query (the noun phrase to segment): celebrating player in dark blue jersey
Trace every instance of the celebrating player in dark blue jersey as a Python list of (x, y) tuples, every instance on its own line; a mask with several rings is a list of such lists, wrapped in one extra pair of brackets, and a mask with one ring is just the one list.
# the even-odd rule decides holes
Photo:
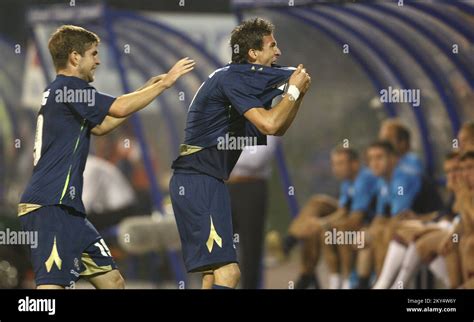
[(38, 247), (30, 250), (37, 288), (63, 288), (70, 285), (83, 275), (97, 288), (124, 288), (124, 283), (107, 246), (97, 231), (86, 218), (82, 197), (83, 174), (89, 150), (90, 135), (104, 135), (123, 123), (129, 115), (144, 108), (166, 89), (173, 85), (178, 78), (192, 70), (195, 62), (186, 58), (178, 61), (168, 73), (151, 78), (140, 90), (115, 98), (101, 93), (88, 84), (94, 80), (95, 69), (100, 65), (98, 52), (99, 36), (80, 27), (67, 25), (59, 28), (49, 39), (49, 48), (58, 77), (45, 89), (41, 108), (38, 115), (34, 151), (34, 167), (32, 176), (21, 198), (19, 206), (19, 214), (23, 229), (38, 232)]
[[(281, 54), (273, 34), (274, 26), (266, 20), (257, 18), (242, 23), (233, 30), (230, 43), (232, 48), (232, 62), (212, 73), (198, 90), (189, 108), (185, 132), (185, 140), (181, 147), (181, 154), (173, 163), (174, 173), (170, 183), (170, 194), (181, 240), (185, 264), (188, 272), (203, 272), (203, 288), (235, 288), (240, 278), (240, 274), (235, 251), (229, 194), (223, 181), (228, 178), (244, 147), (266, 143), (266, 135), (283, 135), (289, 127), (294, 119), (304, 96), (310, 85), (310, 77), (301, 64), (295, 69), (278, 67), (273, 64)], [(286, 86), (287, 90), (280, 102), (271, 109), (272, 99), (283, 93)]]

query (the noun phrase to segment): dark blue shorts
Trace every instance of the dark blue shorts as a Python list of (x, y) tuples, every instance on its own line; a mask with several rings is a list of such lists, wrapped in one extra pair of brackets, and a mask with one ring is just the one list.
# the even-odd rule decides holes
[(29, 248), (37, 285), (48, 284), (70, 286), (82, 276), (92, 276), (110, 271), (117, 268), (108, 248), (98, 232), (82, 213), (76, 211), (72, 208), (58, 205), (45, 206), (20, 217), (21, 224), (24, 231), (37, 232), (37, 248)]
[(198, 272), (212, 270), (229, 263), (237, 262), (236, 250), (233, 240), (233, 232), (230, 199), (228, 191), (223, 181), (204, 174), (188, 174), (175, 172), (170, 182), (170, 195), (182, 245), (182, 251), (187, 272)]

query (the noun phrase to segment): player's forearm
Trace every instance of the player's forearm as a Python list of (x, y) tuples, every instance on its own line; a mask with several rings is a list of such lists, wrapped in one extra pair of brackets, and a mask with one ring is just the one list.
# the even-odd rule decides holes
[(290, 110), (290, 112), (286, 121), (280, 130), (280, 131), (275, 135), (280, 136), (284, 135), (293, 122), (298, 112), (300, 105), (301, 105), (304, 94), (302, 94), (298, 100), (296, 102), (294, 108)]
[(299, 102), (297, 101), (290, 100), (289, 96), (287, 95), (274, 107), (269, 111), (269, 118), (271, 125), (272, 135), (280, 136), (284, 134), (291, 124), (297, 113), (299, 106)]
[(113, 117), (119, 118), (123, 118), (128, 116), (142, 109), (152, 102), (155, 98), (168, 88), (162, 81), (158, 81), (160, 82), (155, 83), (140, 90), (130, 93), (119, 96), (112, 105), (109, 111), (109, 115)]
[[(471, 212), (465, 207), (464, 206), (462, 211), (460, 211), (461, 221), (459, 221), (463, 223), (463, 231), (468, 232), (472, 231), (472, 226), (473, 228), (472, 221)], [(459, 224), (458, 226), (460, 226)]]
[(466, 201), (465, 208), (464, 206), (465, 211), (465, 215), (468, 219), (467, 225), (468, 223), (469, 227), (469, 228), (472, 232), (474, 229), (474, 208), (473, 199), (474, 197), (470, 194)]
[(128, 117), (121, 118), (117, 118), (110, 116), (106, 116), (106, 117), (103, 122), (92, 129), (92, 134), (97, 135), (99, 136), (104, 135), (110, 132), (125, 122), (128, 118)]

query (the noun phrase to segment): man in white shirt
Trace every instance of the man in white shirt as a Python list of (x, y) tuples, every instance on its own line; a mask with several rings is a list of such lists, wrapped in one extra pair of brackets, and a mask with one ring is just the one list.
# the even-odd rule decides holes
[(244, 289), (256, 289), (261, 287), (261, 267), (263, 248), (264, 230), (268, 200), (268, 191), (267, 182), (271, 175), (272, 171), (272, 160), (274, 156), (277, 145), (280, 141), (278, 137), (272, 136), (267, 136), (267, 146), (254, 146), (245, 148), (242, 153), (227, 182), (231, 200), (234, 234), (238, 250), (241, 270), (241, 287)]

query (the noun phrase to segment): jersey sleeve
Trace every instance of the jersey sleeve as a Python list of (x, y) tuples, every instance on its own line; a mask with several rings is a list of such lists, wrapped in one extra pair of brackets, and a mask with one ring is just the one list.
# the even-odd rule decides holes
[(394, 216), (398, 214), (403, 211), (411, 209), (417, 195), (421, 188), (421, 178), (419, 175), (397, 174), (393, 179), (391, 186), (391, 215)]
[(378, 178), (380, 179), (377, 179), (376, 192), (377, 197), (376, 204), (376, 215), (379, 216), (390, 216), (390, 206), (388, 190), (388, 186), (386, 182), (382, 179)]
[(83, 86), (70, 81), (68, 90), (72, 89), (76, 91), (80, 91), (81, 95), (75, 97), (82, 99), (68, 100), (67, 104), (71, 109), (89, 122), (91, 127), (95, 127), (96, 125), (101, 124), (107, 115), (111, 106), (116, 98), (99, 92), (93, 86)]
[(349, 183), (345, 181), (343, 182), (342, 182), (340, 186), (339, 197), (338, 204), (339, 202), (339, 207), (341, 208), (345, 207), (348, 202), (349, 202)]
[(260, 87), (255, 85), (250, 78), (239, 77), (233, 76), (235, 77), (229, 77), (226, 81), (222, 83), (222, 89), (225, 95), (230, 102), (232, 106), (236, 109), (239, 114), (243, 115), (247, 111), (252, 108), (257, 107), (263, 107), (264, 105), (261, 100), (257, 97)]
[(377, 192), (377, 179), (373, 176), (369, 174), (365, 173), (358, 177), (354, 183), (354, 189), (353, 200), (351, 208), (351, 211), (357, 211), (368, 212), (372, 201), (374, 196)]

